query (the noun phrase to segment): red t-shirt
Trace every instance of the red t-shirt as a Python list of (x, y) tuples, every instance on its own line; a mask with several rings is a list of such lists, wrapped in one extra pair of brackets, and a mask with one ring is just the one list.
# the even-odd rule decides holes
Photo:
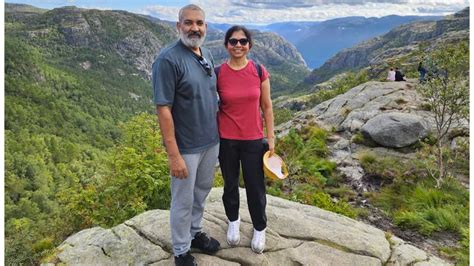
[(218, 119), (219, 133), (221, 138), (239, 140), (254, 140), (263, 138), (263, 123), (260, 108), (261, 82), (268, 78), (269, 74), (265, 68), (261, 65), (262, 75), (260, 79), (255, 65), (253, 61), (249, 60), (247, 66), (240, 70), (234, 70), (229, 67), (227, 63), (223, 63), (219, 71), (217, 83), (217, 88), (220, 99), (220, 105), (218, 115)]

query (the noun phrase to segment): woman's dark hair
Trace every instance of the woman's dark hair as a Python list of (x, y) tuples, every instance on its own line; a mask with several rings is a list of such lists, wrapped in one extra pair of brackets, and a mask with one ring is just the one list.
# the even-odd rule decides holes
[(246, 27), (239, 25), (235, 25), (228, 29), (225, 35), (224, 45), (227, 47), (228, 42), (234, 32), (241, 31), (243, 31), (245, 35), (249, 42), (249, 48), (251, 48), (253, 44), (252, 39), (251, 33), (250, 32)]

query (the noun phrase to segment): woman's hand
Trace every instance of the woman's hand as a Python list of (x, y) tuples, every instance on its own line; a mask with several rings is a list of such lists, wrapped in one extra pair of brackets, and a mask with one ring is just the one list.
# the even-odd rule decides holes
[(267, 139), (269, 147), (270, 155), (271, 157), (274, 154), (275, 150), (275, 138), (273, 137), (271, 137)]

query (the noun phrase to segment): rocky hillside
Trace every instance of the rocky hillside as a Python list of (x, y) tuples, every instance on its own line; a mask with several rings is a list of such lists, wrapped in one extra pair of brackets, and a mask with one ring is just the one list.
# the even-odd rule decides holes
[[(423, 108), (424, 99), (417, 92), (415, 87), (419, 85), (415, 79), (407, 82), (385, 82), (371, 81), (353, 88), (347, 92), (320, 104), (311, 109), (298, 113), (294, 119), (282, 125), (278, 129), (279, 134), (285, 135), (291, 128), (300, 128), (307, 124), (315, 124), (337, 133), (333, 137), (334, 142), (331, 146), (333, 150), (333, 160), (338, 162), (338, 168), (357, 188), (361, 187), (361, 179), (364, 173), (357, 159), (357, 153), (362, 150), (371, 149), (383, 156), (387, 154), (395, 155), (401, 158), (405, 158), (416, 155), (413, 150), (409, 151), (397, 149), (410, 146), (435, 131), (435, 121), (432, 113)], [(469, 126), (467, 121), (462, 121), (453, 125), (452, 131), (458, 133), (452, 135), (452, 142), (457, 136), (469, 133)], [(352, 141), (357, 133), (362, 133), (367, 139), (373, 141), (369, 146)]]
[[(347, 186), (356, 196), (352, 200), (352, 204), (366, 208), (370, 213), (362, 220), (383, 230), (392, 232), (396, 235), (433, 254), (441, 254), (442, 247), (460, 247), (460, 227), (440, 230), (439, 234), (425, 233), (418, 225), (408, 226), (412, 222), (402, 217), (403, 213), (413, 215), (413, 222), (423, 220), (424, 223), (432, 225), (437, 223), (434, 217), (451, 208), (463, 209), (468, 212), (469, 207), (465, 200), (469, 197), (469, 124), (467, 120), (456, 121), (448, 134), (446, 150), (456, 163), (449, 166), (452, 179), (451, 184), (459, 189), (452, 195), (447, 185), (442, 189), (433, 189), (432, 177), (426, 172), (433, 156), (427, 151), (434, 148), (433, 137), (435, 126), (434, 114), (427, 108), (426, 99), (420, 96), (417, 90), (419, 83), (416, 79), (410, 79), (406, 82), (386, 82), (372, 81), (361, 84), (340, 95), (321, 103), (310, 109), (298, 112), (294, 119), (276, 128), (279, 139), (291, 132), (304, 132), (305, 128), (315, 125), (326, 129), (330, 134), (327, 145), (330, 162), (335, 162), (337, 171), (343, 181), (342, 187)], [(424, 190), (443, 195), (453, 199), (458, 197), (459, 204), (455, 207), (446, 201), (431, 205), (424, 200), (428, 198), (418, 197)], [(451, 221), (462, 221), (463, 227), (468, 228), (469, 218), (459, 212), (452, 211)], [(426, 215), (432, 207), (437, 209), (434, 216)], [(406, 202), (413, 202), (419, 209), (411, 207)], [(334, 193), (338, 201), (345, 197)]]
[(415, 55), (422, 43), (424, 51), (429, 51), (444, 43), (454, 43), (463, 40), (469, 40), (469, 7), (457, 13), (446, 17), (438, 21), (427, 21), (415, 22), (397, 27), (386, 34), (361, 43), (351, 48), (343, 50), (331, 58), (323, 65), (319, 68), (314, 70), (305, 80), (306, 84), (315, 84), (320, 83), (330, 78), (336, 74), (349, 70), (355, 70), (367, 67), (371, 70), (373, 76), (376, 76), (385, 71), (390, 64), (399, 61), (400, 58), (413, 54), (413, 56), (406, 59), (406, 64), (414, 66), (418, 61), (420, 55)]
[[(81, 50), (111, 52), (118, 56), (123, 62), (132, 66), (145, 77), (151, 76), (150, 67), (156, 53), (175, 38), (175, 30), (165, 24), (151, 21), (143, 17), (124, 11), (107, 11), (69, 7), (58, 8), (44, 12), (37, 12), (37, 16), (29, 16), (29, 19), (21, 20), (23, 12), (31, 12), (24, 8), (18, 8), (13, 4), (7, 4), (7, 16), (6, 38), (13, 34), (40, 48), (51, 48), (51, 46), (65, 46), (79, 54)], [(9, 17), (13, 22), (22, 23), (22, 27), (12, 28), (8, 27)], [(55, 60), (71, 60), (71, 58), (59, 58)], [(84, 62), (88, 65), (93, 63)]]
[[(255, 254), (250, 249), (252, 227), (244, 191), (240, 191), (241, 197), (242, 240), (238, 247), (232, 249), (226, 242), (226, 218), (221, 199), (222, 188), (215, 188), (211, 192), (207, 200), (203, 223), (204, 229), (220, 241), (222, 249), (212, 256), (193, 251), (199, 265), (348, 265), (450, 265), (444, 261), (430, 255), (398, 238), (366, 224), (314, 207), (284, 200), (271, 196), (267, 196), (268, 203), (267, 208), (268, 224), (266, 249), (262, 255)], [(97, 227), (81, 231), (69, 237), (57, 248), (56, 255), (48, 261), (54, 264), (80, 265), (105, 265), (122, 264), (173, 265), (173, 260), (169, 224), (169, 210), (155, 210), (146, 212), (110, 229)]]

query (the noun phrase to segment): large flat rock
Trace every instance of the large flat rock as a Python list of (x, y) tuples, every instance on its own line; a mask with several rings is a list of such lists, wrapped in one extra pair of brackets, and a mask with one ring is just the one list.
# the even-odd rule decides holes
[[(222, 203), (222, 188), (214, 188), (208, 197), (203, 224), (205, 231), (220, 241), (221, 249), (213, 256), (203, 254), (196, 250), (191, 250), (199, 265), (387, 265), (406, 265), (416, 263), (420, 265), (449, 265), (443, 261), (429, 255), (397, 238), (391, 246), (383, 231), (355, 220), (314, 207), (293, 202), (267, 195), (267, 215), (268, 219), (267, 244), (263, 254), (256, 254), (250, 250), (250, 245), (253, 229), (247, 207), (245, 191), (241, 189), (241, 241), (238, 247), (229, 247), (226, 241), (227, 220)], [(141, 214), (115, 227), (108, 229), (97, 227), (81, 231), (68, 238), (58, 247), (56, 256), (52, 261), (69, 265), (174, 265), (172, 253), (168, 210), (152, 210)]]

